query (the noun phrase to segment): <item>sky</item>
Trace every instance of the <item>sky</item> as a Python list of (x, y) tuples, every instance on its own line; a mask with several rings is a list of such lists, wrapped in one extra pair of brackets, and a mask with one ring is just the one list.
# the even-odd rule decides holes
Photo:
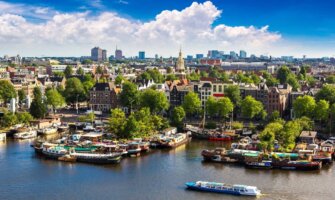
[(127, 56), (137, 56), (139, 51), (145, 51), (147, 56), (152, 57), (156, 54), (164, 57), (177, 56), (180, 46), (185, 55), (193, 55), (199, 53), (206, 54), (208, 50), (216, 49), (224, 52), (246, 50), (249, 54), (279, 56), (314, 57), (335, 56), (335, 13), (333, 9), (335, 3), (330, 0), (216, 0), (209, 1), (179, 0), (160, 1), (156, 0), (14, 0), (0, 1), (0, 55), (43, 56), (89, 56), (91, 47), (98, 46), (107, 50), (109, 55), (114, 53), (116, 46)]

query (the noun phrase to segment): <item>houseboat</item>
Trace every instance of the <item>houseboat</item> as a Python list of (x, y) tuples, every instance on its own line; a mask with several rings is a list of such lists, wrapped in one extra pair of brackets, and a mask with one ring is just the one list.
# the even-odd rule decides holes
[(285, 160), (272, 160), (272, 167), (274, 168), (290, 170), (320, 170), (322, 166), (322, 162), (312, 161), (303, 160), (291, 161), (287, 159), (283, 159)]
[(58, 131), (60, 132), (64, 132), (68, 130), (69, 128), (68, 124), (60, 124), (62, 125), (58, 126)]
[(227, 154), (226, 149), (222, 148), (217, 148), (214, 150), (203, 150), (201, 154), (203, 156), (203, 160), (206, 162), (210, 162), (225, 163), (235, 163), (239, 160), (230, 158)]
[(21, 131), (14, 134), (14, 138), (17, 139), (29, 139), (37, 137), (37, 132), (36, 130), (28, 129), (23, 129), (25, 130), (21, 130)]
[(211, 141), (231, 141), (232, 139), (232, 137), (228, 135), (224, 134), (220, 133), (222, 134), (215, 134), (210, 136), (209, 139)]
[(313, 156), (313, 158), (312, 156), (313, 161), (319, 161), (323, 163), (324, 164), (329, 164), (333, 162), (334, 146), (334, 145), (333, 141), (329, 140), (328, 140), (321, 143), (319, 148)]
[(252, 143), (252, 139), (249, 137), (245, 137), (241, 139), (240, 140), (238, 143), (232, 143), (231, 146), (232, 149), (246, 149), (247, 146), (251, 144), (249, 143)]
[(188, 182), (185, 184), (188, 189), (200, 191), (218, 193), (228, 194), (237, 195), (253, 196), (257, 196), (261, 194), (261, 191), (257, 189), (258, 188), (254, 186), (238, 185), (231, 185), (223, 183), (210, 182), (202, 181), (199, 181), (195, 182)]
[(134, 141), (139, 143), (140, 147), (142, 152), (148, 152), (150, 148), (150, 142), (148, 142), (141, 139), (143, 138), (134, 138)]
[(141, 149), (140, 144), (141, 143), (136, 142), (132, 142), (128, 144), (128, 148), (127, 151), (128, 151), (128, 155), (133, 156), (140, 156)]
[(76, 158), (76, 161), (81, 162), (99, 164), (115, 164), (120, 162), (122, 154), (118, 153), (85, 153), (70, 151), (69, 155)]
[(43, 144), (42, 154), (46, 157), (51, 159), (55, 159), (58, 160), (58, 158), (63, 156), (67, 154), (68, 152), (64, 147), (60, 146), (55, 146), (51, 144), (52, 145), (47, 144)]
[(55, 127), (50, 127), (42, 129), (41, 134), (44, 135), (49, 135), (57, 133), (57, 128)]
[(185, 133), (178, 133), (178, 134), (168, 137), (163, 138), (161, 141), (160, 147), (165, 148), (174, 148), (186, 143), (189, 141), (189, 138), (187, 134)]
[(6, 141), (6, 133), (0, 133), (0, 141)]
[(259, 162), (245, 162), (245, 167), (255, 169), (270, 169), (274, 168), (272, 166), (272, 161), (268, 160), (263, 160)]
[(90, 123), (86, 123), (84, 129), (83, 127), (83, 131), (88, 132), (95, 131), (95, 130), (94, 126)]

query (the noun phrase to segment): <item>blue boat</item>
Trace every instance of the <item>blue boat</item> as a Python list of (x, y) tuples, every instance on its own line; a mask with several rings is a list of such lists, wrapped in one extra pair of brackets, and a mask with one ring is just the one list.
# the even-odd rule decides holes
[(195, 182), (188, 182), (185, 184), (188, 189), (200, 191), (227, 194), (236, 195), (255, 196), (260, 195), (261, 191), (257, 189), (258, 188), (254, 186), (238, 185), (231, 185), (223, 183), (210, 182), (204, 181), (199, 181)]

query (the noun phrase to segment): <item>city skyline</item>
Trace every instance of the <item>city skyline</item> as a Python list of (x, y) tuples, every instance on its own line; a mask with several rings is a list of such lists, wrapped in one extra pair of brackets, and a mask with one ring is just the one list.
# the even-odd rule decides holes
[[(334, 23), (327, 19), (333, 15), (326, 6), (330, 1), (322, 0), (316, 4), (311, 1), (297, 2), (281, 1), (284, 6), (267, 5), (263, 0), (252, 3), (248, 2), (216, 1), (185, 1), (178, 3), (157, 2), (153, 4), (151, 0), (127, 1), (106, 1), (102, 0), (88, 1), (71, 0), (66, 3), (35, 0), (22, 1), (18, 0), (11, 1), (0, 1), (0, 25), (5, 28), (0, 30), (0, 40), (4, 48), (0, 49), (0, 54), (31, 56), (84, 56), (89, 55), (89, 49), (93, 46), (100, 46), (104, 48), (110, 53), (114, 51), (116, 45), (123, 50), (126, 56), (137, 56), (139, 51), (145, 51), (148, 57), (152, 57), (156, 54), (164, 57), (175, 56), (181, 44), (185, 55), (206, 54), (208, 50), (216, 49), (226, 51), (233, 51), (246, 50), (249, 54), (280, 56), (301, 56), (314, 57), (333, 56), (335, 52)], [(306, 14), (314, 9), (313, 20)], [(300, 7), (298, 14), (294, 14), (293, 9)], [(262, 8), (255, 8), (260, 4)], [(273, 0), (274, 4), (279, 1)], [(142, 9), (138, 9), (140, 5)]]

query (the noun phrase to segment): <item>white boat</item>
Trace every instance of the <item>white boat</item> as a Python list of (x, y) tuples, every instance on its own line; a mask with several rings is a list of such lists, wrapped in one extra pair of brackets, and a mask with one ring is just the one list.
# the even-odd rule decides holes
[(52, 134), (57, 133), (57, 128), (55, 127), (48, 127), (50, 128), (46, 128), (42, 130), (42, 134), (44, 135), (48, 135)]
[(95, 131), (95, 129), (92, 124), (88, 123), (87, 123), (83, 129), (83, 131), (87, 132), (94, 131)]
[(231, 185), (223, 183), (210, 182), (204, 181), (198, 181), (196, 182), (187, 182), (186, 185), (188, 189), (196, 190), (200, 191), (209, 192), (219, 193), (237, 195), (253, 196), (257, 196), (261, 194), (261, 191), (257, 189), (258, 188), (254, 186), (240, 185)]
[(0, 141), (6, 141), (6, 133), (0, 133)]
[(26, 131), (15, 133), (14, 136), (15, 139), (28, 139), (37, 137), (37, 131), (35, 130), (26, 130)]

